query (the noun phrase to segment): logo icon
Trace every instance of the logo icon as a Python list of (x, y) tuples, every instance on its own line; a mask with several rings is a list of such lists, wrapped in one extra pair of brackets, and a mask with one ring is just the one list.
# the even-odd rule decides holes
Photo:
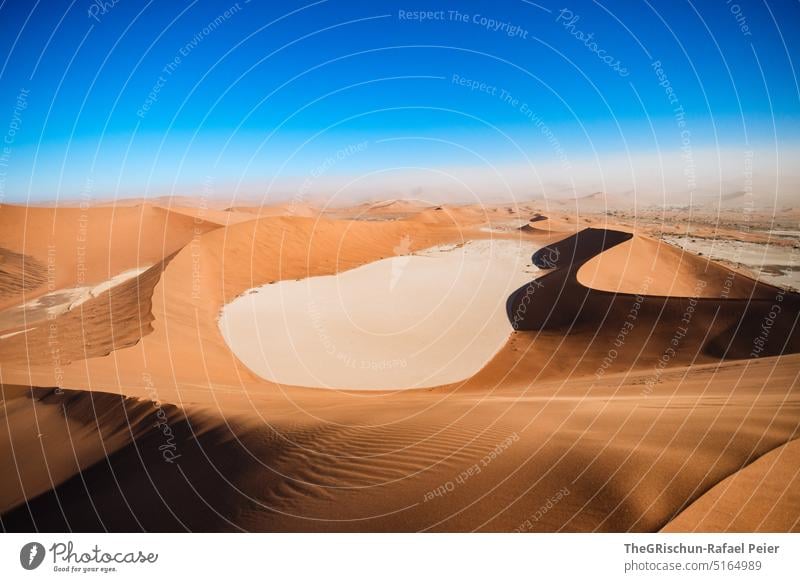
[(45, 549), (43, 545), (37, 542), (29, 542), (23, 546), (20, 552), (20, 562), (23, 568), (27, 570), (33, 570), (40, 566), (45, 557)]

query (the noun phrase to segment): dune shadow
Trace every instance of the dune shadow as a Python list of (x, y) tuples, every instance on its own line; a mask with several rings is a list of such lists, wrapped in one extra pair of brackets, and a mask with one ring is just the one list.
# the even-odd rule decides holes
[(532, 262), (538, 269), (546, 269), (550, 272), (524, 285), (515, 291), (507, 298), (506, 307), (507, 317), (515, 330), (538, 330), (547, 327), (557, 327), (574, 322), (590, 290), (578, 283), (576, 274), (582, 265), (601, 253), (631, 239), (633, 235), (625, 232), (603, 229), (587, 228), (571, 236), (543, 247), (535, 252), (532, 257)]
[[(549, 272), (517, 289), (506, 301), (507, 318), (515, 331), (556, 331), (561, 334), (580, 335), (597, 344), (601, 352), (621, 353), (624, 344), (634, 363), (646, 353), (657, 356), (668, 355), (671, 361), (680, 349), (685, 357), (700, 356), (716, 360), (754, 358), (800, 352), (800, 295), (755, 281), (750, 297), (654, 295), (607, 291), (587, 287), (577, 280), (578, 270), (592, 258), (632, 238), (632, 234), (618, 231), (590, 228), (538, 250), (533, 256), (533, 264)], [(623, 358), (614, 356), (616, 364), (622, 365)]]

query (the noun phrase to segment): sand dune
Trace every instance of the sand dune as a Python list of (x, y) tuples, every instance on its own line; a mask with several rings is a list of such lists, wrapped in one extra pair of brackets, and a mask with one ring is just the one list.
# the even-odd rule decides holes
[[(0, 438), (2, 470), (19, 478), (2, 486), (2, 526), (7, 531), (44, 530), (469, 531), (656, 531), (666, 528), (712, 530), (754, 527), (792, 529), (798, 516), (794, 496), (780, 492), (796, 480), (790, 468), (798, 426), (798, 297), (621, 227), (580, 230), (585, 223), (562, 214), (531, 222), (535, 230), (519, 231), (515, 225), (545, 211), (530, 206), (404, 208), (398, 218), (385, 207), (368, 220), (252, 214), (252, 220), (233, 221), (152, 207), (48, 209), (0, 208), (3, 308), (12, 308), (56, 290), (83, 286), (76, 273), (76, 240), (88, 215), (85, 284), (93, 288), (129, 269), (151, 268), (57, 316), (55, 344), (37, 328), (0, 339), (0, 382), (3, 387)], [(357, 273), (358, 269), (439, 245), (486, 244), (485, 240), (537, 246), (530, 263), (546, 273), (500, 300), (515, 331), (489, 362), (470, 378), (435, 388), (394, 392), (323, 390), (277, 384), (252, 373), (229, 348), (217, 324), (220, 310), (248, 290), (281, 281)], [(47, 278), (48, 244), (58, 244), (56, 276)], [(730, 520), (728, 507), (746, 495), (750, 500), (741, 516)], [(753, 520), (758, 511), (768, 516), (760, 525)]]
[(647, 280), (645, 294), (652, 295), (714, 298), (725, 299), (755, 299), (774, 298), (778, 289), (768, 284), (758, 283), (752, 279), (708, 259), (689, 253), (665, 243), (637, 235), (624, 244), (616, 245), (582, 265), (577, 274), (580, 283), (593, 289), (621, 293), (639, 293)]
[[(0, 513), (17, 506), (25, 507), (25, 502), (56, 487), (138, 439), (149, 432), (158, 412), (150, 403), (130, 401), (110, 394), (40, 389), (34, 390), (17, 386), (3, 385), (4, 421), (9, 437), (0, 442), (0, 453), (6, 478), (0, 497)], [(171, 423), (182, 414), (175, 407), (169, 406), (167, 415)]]
[(800, 441), (795, 439), (772, 450), (719, 483), (670, 521), (662, 531), (669, 532), (705, 531), (746, 532), (800, 532)]
[[(553, 377), (621, 373), (637, 368), (648, 368), (652, 371), (649, 383), (654, 385), (668, 366), (706, 363), (728, 358), (743, 358), (792, 353), (800, 350), (800, 333), (797, 328), (798, 296), (755, 281), (716, 265), (700, 269), (707, 261), (703, 258), (679, 253), (680, 263), (674, 264), (675, 250), (653, 241), (639, 242), (632, 234), (590, 228), (539, 251), (533, 261), (540, 266), (555, 265), (550, 273), (522, 287), (509, 298), (508, 313), (516, 329), (521, 331), (469, 385), (478, 385), (501, 373), (510, 381), (528, 382)], [(603, 272), (598, 267), (609, 262), (599, 258), (614, 252), (619, 259), (633, 252), (632, 259)], [(598, 281), (615, 292), (586, 287), (581, 281)], [(635, 251), (659, 249), (661, 258)], [(678, 283), (666, 283), (661, 272), (667, 272)]]
[[(214, 229), (217, 225), (148, 205), (127, 207), (73, 208), (54, 208), (1, 205), (0, 210), (0, 246), (5, 254), (16, 253), (36, 262), (30, 274), (25, 270), (24, 300), (55, 290), (101, 282), (127, 270), (155, 264), (184, 247), (192, 238)], [(1, 307), (24, 302), (21, 291), (13, 294), (3, 293)], [(7, 282), (15, 280), (14, 275), (0, 271), (0, 277)], [(14, 283), (5, 282), (1, 285), (6, 288)], [(10, 264), (7, 258), (2, 264)], [(17, 273), (17, 279), (21, 280), (21, 274)], [(34, 279), (28, 282), (31, 273)]]
[(24, 292), (33, 290), (43, 285), (47, 278), (47, 266), (36, 258), (4, 248), (0, 248), (0, 300), (4, 305), (21, 296)]
[[(23, 306), (9, 309), (0, 316), (0, 329), (13, 331), (0, 338), (0, 358), (6, 365), (33, 366), (50, 364), (54, 371), (53, 381), (57, 384), (61, 384), (58, 370), (74, 361), (105, 356), (118, 349), (134, 345), (145, 335), (151, 332), (153, 317), (151, 309), (153, 291), (169, 258), (151, 267), (133, 271), (134, 276), (121, 277), (119, 283), (113, 280), (91, 287), (64, 290), (43, 296)], [(42, 301), (46, 297), (59, 298), (60, 303)]]
[[(289, 411), (278, 396), (255, 396), (249, 414), (229, 414), (226, 419), (207, 415), (169, 421), (179, 459), (166, 463), (158, 446), (166, 445), (163, 433), (151, 429), (135, 442), (51, 491), (2, 517), (6, 529), (76, 529), (173, 530), (178, 529), (358, 531), (434, 530), (549, 531), (654, 531), (668, 523), (675, 509), (702, 497), (705, 491), (788, 439), (796, 428), (797, 397), (791, 383), (798, 360), (794, 356), (786, 361), (762, 360), (748, 366), (728, 365), (720, 369), (678, 370), (659, 385), (658, 394), (643, 395), (639, 375), (596, 383), (544, 384), (531, 391), (502, 389), (476, 399), (469, 393), (450, 394), (445, 400), (424, 392), (365, 399), (338, 400), (337, 406), (295, 394), (302, 410)], [(104, 418), (121, 418), (122, 434), (129, 432), (118, 406)], [(107, 410), (114, 396), (98, 400), (99, 411)], [(558, 495), (559, 499), (551, 509), (541, 509)], [(763, 390), (763, 377), (770, 378), (769, 390)], [(264, 420), (253, 422), (256, 410)]]

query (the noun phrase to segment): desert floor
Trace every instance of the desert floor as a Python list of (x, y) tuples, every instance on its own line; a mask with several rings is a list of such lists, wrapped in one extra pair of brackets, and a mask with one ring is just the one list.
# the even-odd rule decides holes
[(301, 204), (212, 206), (185, 198), (52, 207), (0, 206), (0, 523), (5, 531), (800, 531), (800, 331), (800, 296), (792, 290), (800, 211), (770, 213), (710, 212), (612, 210), (596, 195), (570, 202), (448, 207), (401, 201), (322, 209)]

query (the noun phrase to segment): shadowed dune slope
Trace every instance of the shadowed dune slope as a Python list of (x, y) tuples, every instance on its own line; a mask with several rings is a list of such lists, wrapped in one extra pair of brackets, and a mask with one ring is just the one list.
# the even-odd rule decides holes
[[(124, 445), (113, 454), (38, 497), (2, 515), (5, 530), (112, 530), (393, 531), (657, 531), (666, 525), (677, 511), (701, 497), (718, 483), (785, 442), (798, 429), (797, 356), (690, 370), (676, 370), (665, 376), (654, 393), (643, 393), (640, 376), (591, 382), (541, 384), (533, 390), (501, 390), (478, 397), (463, 391), (441, 398), (429, 391), (330, 401), (296, 394), (294, 410), (277, 396), (255, 396), (248, 410), (222, 418), (212, 411), (174, 415), (166, 405), (171, 438), (152, 420), (153, 404), (111, 396), (80, 394), (63, 403), (50, 394), (37, 404), (41, 418), (63, 409), (73, 432), (87, 431), (86, 442), (97, 429), (91, 414), (102, 415), (103, 426), (119, 433)], [(133, 422), (135, 441), (124, 444), (131, 436), (125, 419), (150, 410), (142, 423)], [(164, 459), (165, 446), (177, 456), (171, 463)], [(560, 499), (542, 510), (561, 491)]]
[[(519, 289), (508, 298), (507, 314), (517, 332), (488, 365), (466, 384), (470, 387), (492, 386), (507, 382), (531, 383), (537, 380), (627, 372), (632, 369), (651, 369), (648, 385), (656, 384), (667, 367), (718, 361), (725, 358), (749, 358), (800, 352), (800, 295), (763, 284), (690, 254), (675, 255), (672, 248), (622, 232), (602, 229), (588, 229), (539, 250), (532, 259), (541, 268), (552, 267), (552, 271)], [(663, 272), (674, 274), (681, 284), (672, 284), (673, 295), (659, 295), (667, 289), (661, 281)], [(623, 289), (618, 292), (599, 290), (584, 285), (586, 279)], [(612, 253), (621, 264), (600, 258)], [(598, 264), (612, 274), (599, 276)], [(588, 266), (590, 274), (582, 276)]]
[(5, 304), (21, 295), (23, 291), (30, 291), (44, 284), (47, 278), (47, 265), (31, 256), (12, 251), (4, 248), (0, 248), (0, 306)]
[(152, 332), (153, 315), (151, 311), (153, 291), (169, 258), (147, 269), (140, 275), (123, 282), (56, 316), (48, 316), (31, 324), (28, 329), (5, 338), (0, 338), (0, 360), (5, 366), (32, 367), (44, 365), (59, 369), (75, 361), (105, 356), (116, 350), (135, 345), (142, 337)]
[(661, 530), (665, 532), (711, 531), (718, 532), (800, 532), (800, 440), (795, 439), (767, 453), (755, 461), (723, 480), (684, 510)]
[(59, 485), (97, 463), (104, 463), (106, 457), (149, 432), (156, 421), (159, 411), (171, 422), (184, 415), (174, 406), (156, 409), (151, 402), (143, 402), (103, 393), (50, 390), (4, 385), (2, 389), (4, 408), (0, 423), (3, 427), (0, 443), (0, 469), (5, 477), (0, 494), (0, 514), (18, 506), (25, 507), (25, 502)]

